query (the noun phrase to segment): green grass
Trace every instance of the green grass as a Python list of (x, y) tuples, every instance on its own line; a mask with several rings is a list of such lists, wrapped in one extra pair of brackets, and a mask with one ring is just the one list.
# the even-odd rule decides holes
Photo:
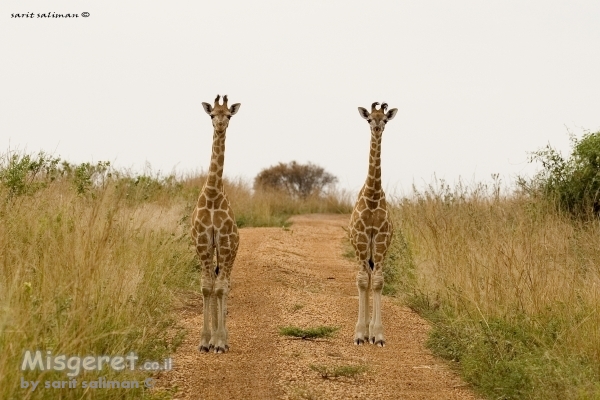
[(293, 326), (288, 326), (286, 327), (280, 327), (279, 330), (280, 335), (294, 337), (304, 339), (310, 339), (329, 338), (340, 328), (336, 327), (324, 326), (320, 326), (312, 328), (306, 328), (306, 329)]
[(489, 398), (520, 399), (577, 399), (598, 398), (600, 387), (598, 380), (598, 367), (593, 359), (581, 352), (572, 353), (559, 345), (558, 336), (567, 328), (555, 319), (533, 321), (524, 316), (510, 318), (496, 318), (485, 321), (476, 321), (448, 316), (444, 317), (439, 311), (433, 319), (434, 325), (427, 345), (438, 355), (457, 362), (461, 373), (465, 380), (474, 384), (478, 391)]
[(323, 379), (340, 378), (340, 377), (347, 378), (356, 378), (358, 375), (362, 374), (368, 370), (367, 366), (361, 365), (347, 365), (337, 366), (315, 365), (311, 365), (308, 367), (314, 371), (318, 372)]

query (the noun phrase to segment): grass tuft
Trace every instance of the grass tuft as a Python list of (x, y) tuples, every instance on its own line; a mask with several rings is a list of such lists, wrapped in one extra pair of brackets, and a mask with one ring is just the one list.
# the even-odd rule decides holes
[(309, 328), (305, 329), (293, 326), (289, 326), (285, 327), (280, 327), (279, 330), (280, 335), (294, 337), (304, 339), (311, 339), (326, 338), (331, 337), (333, 333), (340, 329), (338, 327), (322, 326), (317, 327), (313, 328)]

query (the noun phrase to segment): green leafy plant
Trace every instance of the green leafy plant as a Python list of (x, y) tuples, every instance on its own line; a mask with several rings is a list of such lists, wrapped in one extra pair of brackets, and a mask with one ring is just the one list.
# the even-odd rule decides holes
[(3, 157), (0, 167), (0, 181), (8, 190), (9, 197), (19, 196), (32, 194), (44, 186), (50, 181), (54, 180), (58, 173), (58, 165), (60, 159), (48, 155), (43, 152), (38, 153), (37, 156), (15, 152), (10, 152)]
[(586, 133), (579, 139), (572, 135), (570, 139), (572, 150), (569, 158), (564, 158), (559, 151), (549, 145), (542, 149), (531, 153), (530, 162), (538, 162), (542, 164), (543, 169), (530, 180), (520, 178), (518, 182), (521, 188), (530, 194), (540, 196), (561, 210), (578, 217), (597, 216), (600, 211), (600, 132)]

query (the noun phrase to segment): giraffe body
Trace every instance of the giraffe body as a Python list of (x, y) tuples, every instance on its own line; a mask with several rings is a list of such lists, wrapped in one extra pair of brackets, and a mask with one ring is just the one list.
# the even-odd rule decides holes
[[(383, 273), (383, 262), (393, 235), (393, 225), (388, 211), (384, 193), (381, 183), (381, 169), (380, 162), (382, 134), (386, 123), (395, 117), (398, 109), (391, 109), (386, 113), (387, 104), (383, 103), (380, 109), (375, 108), (380, 103), (373, 103), (371, 113), (359, 106), (359, 114), (368, 121), (371, 129), (371, 138), (368, 175), (365, 183), (360, 192), (351, 216), (349, 226), (349, 237), (359, 264), (359, 271), (357, 275), (357, 283), (359, 294), (359, 305), (358, 320), (355, 330), (354, 343), (358, 345), (368, 342), (381, 346), (385, 345), (381, 315), (381, 294), (384, 282)], [(369, 299), (371, 291), (373, 295), (373, 314), (371, 319), (369, 313)]]
[(233, 212), (223, 189), (222, 179), (225, 147), (225, 134), (230, 118), (239, 110), (240, 104), (234, 104), (228, 109), (227, 104), (227, 96), (223, 96), (223, 105), (218, 104), (220, 96), (216, 97), (214, 107), (207, 103), (202, 103), (204, 109), (211, 117), (214, 129), (211, 161), (207, 180), (200, 194), (192, 216), (192, 225), (191, 236), (200, 260), (202, 279), (203, 311), (203, 325), (199, 349), (202, 353), (213, 350), (217, 353), (225, 352), (229, 349), (226, 323), (227, 301), (230, 285), (230, 276), (237, 252), (239, 241), (239, 235)]

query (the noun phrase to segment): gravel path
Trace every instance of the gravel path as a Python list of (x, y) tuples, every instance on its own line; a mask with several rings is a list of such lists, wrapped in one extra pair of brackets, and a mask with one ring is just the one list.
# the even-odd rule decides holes
[[(200, 354), (197, 349), (202, 321), (201, 297), (192, 298), (178, 312), (181, 323), (189, 333), (173, 358), (174, 370), (158, 375), (157, 391), (170, 391), (176, 399), (476, 399), (471, 391), (444, 362), (434, 357), (424, 346), (429, 325), (416, 314), (393, 299), (383, 297), (382, 312), (387, 347), (381, 348), (373, 345), (357, 346), (353, 345), (353, 333), (358, 307), (355, 263), (343, 257), (343, 243), (348, 217), (337, 215), (306, 215), (292, 218), (293, 224), (289, 229), (275, 228), (245, 228), (240, 230), (240, 247), (232, 275), (232, 288), (228, 304), (228, 324), (231, 350), (225, 354)], [(293, 339), (279, 335), (277, 328), (288, 325), (310, 328), (323, 325), (340, 327), (330, 339), (309, 340)], [(345, 366), (362, 366), (367, 370), (352, 376), (325, 379), (311, 367), (330, 369)]]

